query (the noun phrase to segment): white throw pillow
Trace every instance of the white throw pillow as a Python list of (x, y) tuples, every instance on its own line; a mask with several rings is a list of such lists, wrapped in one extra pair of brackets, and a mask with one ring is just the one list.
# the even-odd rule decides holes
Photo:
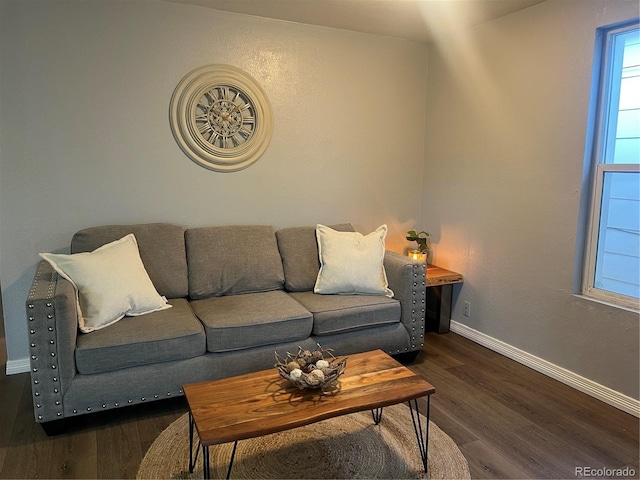
[(104, 328), (120, 320), (125, 316), (135, 316), (171, 308), (166, 299), (158, 294), (140, 258), (137, 241), (132, 233), (118, 240), (107, 244), (91, 252), (68, 255), (60, 254), (40, 253), (41, 257), (50, 263), (59, 274), (75, 285), (78, 304), (78, 317), (79, 327), (82, 332), (87, 333)]
[(326, 294), (349, 294), (382, 295), (393, 297), (393, 293), (388, 287), (388, 283), (383, 263), (385, 252), (385, 242), (387, 231), (387, 225), (382, 225), (373, 232), (365, 236), (357, 232), (340, 232), (319, 224), (316, 229), (320, 266), (313, 293)]

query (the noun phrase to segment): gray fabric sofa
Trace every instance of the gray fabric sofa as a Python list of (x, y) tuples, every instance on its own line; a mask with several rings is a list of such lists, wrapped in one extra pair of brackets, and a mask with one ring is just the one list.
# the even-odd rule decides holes
[[(393, 355), (414, 355), (423, 347), (425, 315), (425, 264), (411, 261), (408, 257), (387, 250), (384, 261), (388, 281), (395, 297), (358, 295), (317, 295), (312, 291), (319, 268), (318, 252), (314, 226), (286, 228), (276, 231), (270, 226), (217, 226), (186, 229), (173, 224), (143, 224), (93, 227), (76, 233), (71, 242), (71, 253), (90, 251), (130, 233), (136, 236), (142, 261), (159, 294), (167, 297), (172, 308), (136, 317), (127, 317), (104, 329), (85, 334), (78, 331), (76, 299), (73, 285), (54, 271), (47, 261), (39, 262), (26, 304), (30, 343), (32, 388), (35, 419), (47, 430), (65, 418), (183, 395), (182, 386), (187, 383), (216, 379), (274, 367), (274, 353), (296, 352), (299, 346), (312, 350), (317, 342), (341, 356), (379, 348)], [(353, 231), (351, 224), (332, 225), (335, 230)]]

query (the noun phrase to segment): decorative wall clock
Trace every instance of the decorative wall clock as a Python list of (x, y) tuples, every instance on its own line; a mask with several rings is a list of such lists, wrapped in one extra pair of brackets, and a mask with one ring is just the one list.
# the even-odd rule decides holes
[(235, 67), (227, 65), (210, 65), (196, 69), (184, 77), (176, 87), (170, 102), (170, 123), (173, 134), (178, 144), (187, 156), (203, 167), (220, 172), (230, 172), (243, 169), (254, 163), (265, 151), (270, 141), (273, 128), (271, 106), (265, 93), (258, 83), (247, 73)]

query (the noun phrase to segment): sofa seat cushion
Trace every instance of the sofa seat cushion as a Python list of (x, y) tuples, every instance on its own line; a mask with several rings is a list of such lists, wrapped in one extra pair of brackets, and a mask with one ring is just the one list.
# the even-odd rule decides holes
[(192, 308), (204, 326), (207, 338), (207, 348), (209, 352), (223, 352), (279, 343), (284, 343), (306, 339), (310, 336), (313, 322), (311, 313), (283, 291), (262, 292), (211, 298), (191, 301)]
[(169, 301), (173, 308), (136, 317), (127, 317), (108, 327), (91, 333), (78, 335), (76, 347), (76, 366), (80, 374), (94, 374), (131, 367), (186, 359), (196, 357), (206, 352), (206, 346), (204, 329), (193, 313), (186, 299), (173, 299)]
[(346, 295), (322, 295), (311, 292), (291, 292), (291, 296), (313, 314), (313, 334), (319, 336), (373, 327), (400, 322), (401, 310), (399, 301), (382, 295), (378, 296)]

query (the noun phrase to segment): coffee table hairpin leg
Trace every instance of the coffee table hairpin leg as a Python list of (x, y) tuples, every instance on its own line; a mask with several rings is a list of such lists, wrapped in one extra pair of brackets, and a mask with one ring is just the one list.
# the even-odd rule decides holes
[(418, 408), (418, 398), (408, 401), (410, 409), (414, 429), (424, 468), (426, 475), (428, 470), (427, 461), (428, 450), (429, 430), (430, 400), (430, 395), (427, 396), (426, 417), (426, 423), (424, 433), (422, 427), (422, 423)]
[(373, 420), (376, 426), (379, 424), (382, 418), (383, 410), (383, 408), (374, 409), (371, 410)]
[[(194, 421), (191, 413), (189, 410), (189, 435), (190, 443), (189, 448), (190, 452), (189, 461), (189, 473), (193, 473), (197, 460), (200, 449), (202, 448), (203, 452), (203, 478), (206, 480), (210, 479), (210, 469), (209, 446), (203, 446), (199, 440), (194, 456), (193, 443), (194, 445)], [(234, 443), (226, 478), (229, 479), (232, 468), (238, 442), (237, 440)]]
[[(426, 421), (425, 430), (423, 433), (422, 423), (418, 408), (418, 398), (414, 399), (407, 402), (410, 408), (411, 416), (422, 461), (425, 471), (425, 475), (427, 472), (427, 462), (428, 448), (429, 426), (430, 404), (430, 396), (427, 396), (427, 400)], [(383, 408), (371, 409), (372, 418), (376, 426), (382, 421)]]
[(193, 473), (193, 472), (201, 446), (200, 442), (198, 442), (198, 446), (194, 455), (193, 449), (194, 437), (194, 423), (191, 411), (189, 411), (189, 453), (190, 451), (189, 460), (189, 473)]
[[(427, 396), (426, 419), (425, 431), (423, 433), (422, 423), (419, 412), (417, 399), (410, 400), (408, 403), (410, 409), (412, 421), (424, 469), (426, 474), (428, 469), (427, 464), (429, 429), (430, 403), (430, 396)], [(190, 410), (189, 412), (189, 426), (190, 448), (189, 473), (193, 473), (194, 468), (196, 463), (200, 448), (203, 448), (203, 476), (205, 480), (210, 479), (209, 448), (199, 443), (194, 456), (193, 449), (194, 422)], [(378, 425), (382, 418), (383, 408), (371, 409), (374, 424)], [(234, 442), (226, 478), (229, 479), (232, 468), (237, 447), (238, 441)]]
[(193, 473), (200, 450), (201, 448), (203, 451), (203, 475), (204, 479), (210, 479), (209, 446), (203, 446), (199, 440), (194, 455), (194, 421), (190, 410), (189, 412), (189, 473)]
[(232, 468), (235, 455), (238, 442), (237, 439), (234, 443), (231, 455), (230, 462), (228, 468), (226, 479), (228, 480), (230, 477), (230, 475)]

